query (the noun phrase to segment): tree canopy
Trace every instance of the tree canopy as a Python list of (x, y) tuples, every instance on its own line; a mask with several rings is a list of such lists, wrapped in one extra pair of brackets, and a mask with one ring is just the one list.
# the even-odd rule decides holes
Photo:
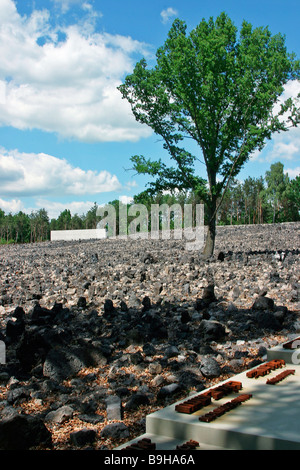
[[(178, 19), (174, 21), (164, 45), (157, 50), (155, 67), (149, 68), (144, 58), (137, 63), (132, 74), (127, 76), (119, 89), (123, 98), (128, 100), (136, 120), (148, 126), (163, 139), (163, 146), (168, 152), (175, 165), (169, 167), (161, 159), (153, 160), (142, 155), (136, 155), (131, 158), (136, 172), (154, 177), (149, 183), (149, 191), (155, 192), (167, 189), (189, 189), (194, 191), (206, 205), (208, 213), (208, 231), (204, 254), (209, 257), (214, 251), (216, 216), (218, 207), (232, 178), (236, 177), (243, 166), (255, 150), (262, 150), (266, 142), (276, 132), (285, 131), (300, 123), (299, 96), (295, 99), (281, 100), (285, 83), (300, 78), (300, 66), (294, 55), (287, 53), (284, 36), (279, 33), (273, 36), (267, 27), (254, 27), (244, 20), (239, 35), (237, 28), (224, 12), (215, 19), (203, 20), (188, 35), (186, 23)], [(196, 173), (196, 162), (203, 158), (206, 170), (206, 179)], [(198, 150), (192, 153), (185, 139), (192, 139)]]

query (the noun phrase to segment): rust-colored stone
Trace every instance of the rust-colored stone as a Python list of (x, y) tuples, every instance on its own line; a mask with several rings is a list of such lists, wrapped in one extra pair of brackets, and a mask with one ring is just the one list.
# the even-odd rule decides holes
[(272, 378), (267, 380), (266, 383), (274, 385), (286, 378), (287, 376), (292, 375), (295, 373), (295, 370), (285, 370), (276, 376)]
[(211, 398), (218, 400), (229, 394), (233, 392), (237, 392), (243, 388), (241, 382), (235, 381), (228, 381), (227, 383), (218, 386), (208, 390), (202, 394), (196, 397), (192, 397), (192, 398), (182, 403), (175, 406), (175, 410), (182, 413), (191, 414), (203, 408), (211, 403)]
[(244, 402), (250, 399), (253, 396), (250, 394), (242, 394), (230, 401), (208, 413), (199, 417), (199, 420), (203, 422), (210, 422), (216, 419), (226, 413), (239, 406)]
[(216, 400), (218, 400), (229, 394), (233, 392), (237, 392), (242, 389), (242, 385), (241, 382), (233, 381), (229, 381), (229, 382), (213, 388), (207, 391), (206, 393)]
[(199, 442), (192, 440), (190, 440), (185, 443), (181, 445), (177, 445), (176, 448), (176, 450), (192, 450), (199, 446)]
[(151, 442), (151, 439), (147, 438), (144, 438), (126, 447), (124, 450), (155, 450), (156, 448), (156, 444)]
[(274, 359), (265, 364), (263, 364), (254, 369), (247, 372), (246, 375), (249, 378), (256, 378), (264, 376), (268, 374), (273, 370), (283, 367), (285, 365), (285, 361), (282, 359)]
[(205, 395), (200, 395), (196, 397), (193, 397), (190, 399), (182, 403), (175, 406), (175, 411), (183, 413), (189, 414), (193, 413), (210, 404), (211, 403), (211, 399), (209, 396)]

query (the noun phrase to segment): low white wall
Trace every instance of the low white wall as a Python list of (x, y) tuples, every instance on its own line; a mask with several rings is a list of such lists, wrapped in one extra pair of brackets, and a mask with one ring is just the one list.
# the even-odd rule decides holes
[(6, 346), (4, 342), (5, 341), (0, 341), (0, 364), (6, 364)]
[(51, 241), (65, 241), (77, 240), (100, 239), (104, 239), (107, 237), (105, 229), (88, 229), (84, 230), (63, 230), (51, 231)]

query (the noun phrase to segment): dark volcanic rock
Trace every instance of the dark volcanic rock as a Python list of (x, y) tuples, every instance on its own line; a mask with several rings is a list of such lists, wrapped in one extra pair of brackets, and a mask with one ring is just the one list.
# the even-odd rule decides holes
[(201, 299), (196, 299), (196, 302), (195, 307), (197, 311), (200, 311), (209, 307), (209, 305), (217, 300), (214, 291), (214, 284), (209, 284), (208, 286), (204, 288), (203, 294)]
[(8, 338), (12, 341), (16, 341), (23, 334), (25, 330), (25, 323), (24, 319), (19, 319), (15, 321), (9, 320), (7, 323), (6, 327), (6, 331), (5, 333)]
[(52, 311), (47, 308), (43, 307), (37, 302), (34, 307), (31, 313), (31, 319), (34, 324), (38, 325), (42, 325), (50, 322), (54, 317), (53, 311)]
[(265, 296), (259, 296), (254, 302), (253, 307), (252, 305), (252, 310), (273, 310), (275, 305), (273, 299), (269, 298)]
[(84, 446), (88, 444), (92, 444), (96, 441), (97, 433), (95, 429), (91, 429), (85, 428), (78, 431), (75, 431), (70, 434), (70, 440), (72, 444), (78, 447), (80, 447)]
[(100, 437), (104, 438), (123, 439), (129, 437), (130, 434), (128, 429), (126, 425), (122, 422), (118, 423), (112, 423), (107, 425), (101, 430)]
[(7, 396), (6, 398), (9, 405), (15, 404), (25, 400), (29, 398), (29, 391), (24, 387), (19, 387), (17, 388), (13, 388), (8, 391)]
[(15, 415), (13, 417), (0, 421), (0, 450), (27, 450), (34, 447), (40, 446), (44, 446), (47, 448), (52, 447), (52, 439), (51, 434), (43, 423), (41, 419), (29, 416), (21, 415)]
[(205, 303), (209, 304), (216, 301), (216, 297), (214, 291), (214, 284), (210, 284), (206, 287), (205, 287), (203, 292), (202, 299)]
[(77, 305), (79, 308), (86, 309), (87, 305), (87, 302), (85, 297), (82, 296), (78, 299), (77, 304)]
[(145, 343), (143, 346), (143, 351), (146, 356), (152, 356), (156, 353), (156, 349), (155, 348), (152, 344), (148, 343)]
[(145, 296), (142, 301), (143, 308), (143, 312), (148, 311), (151, 307), (151, 301), (149, 297), (147, 296)]
[(188, 370), (182, 372), (179, 377), (179, 383), (183, 389), (187, 390), (191, 388), (191, 387), (195, 387), (199, 391), (203, 390), (205, 388), (203, 382), (202, 378), (197, 374), (195, 372), (189, 371)]
[(130, 411), (138, 409), (141, 405), (147, 405), (151, 402), (150, 401), (147, 395), (141, 393), (137, 393), (133, 395), (132, 395), (126, 403), (124, 409), (126, 411)]
[(221, 369), (218, 363), (215, 359), (211, 357), (206, 357), (208, 358), (204, 358), (201, 360), (200, 371), (204, 377), (209, 378), (216, 378), (220, 376), (221, 374)]
[(54, 349), (50, 350), (43, 365), (43, 375), (50, 378), (58, 381), (62, 381), (75, 375), (81, 370), (95, 365), (103, 359), (102, 352), (95, 348), (88, 346), (84, 347), (74, 347)]
[(272, 312), (264, 311), (256, 314), (255, 318), (258, 328), (265, 330), (278, 331), (282, 329), (282, 325), (281, 323)]
[(106, 299), (104, 305), (104, 315), (106, 316), (110, 316), (114, 311), (115, 310), (113, 302), (111, 299)]
[(224, 339), (226, 332), (225, 328), (220, 322), (212, 320), (202, 320), (199, 327), (199, 332), (205, 341), (216, 341)]
[(45, 422), (49, 422), (58, 424), (62, 424), (67, 421), (73, 417), (74, 412), (73, 408), (67, 405), (61, 407), (56, 410), (50, 411), (45, 417)]
[(179, 383), (171, 383), (173, 384), (166, 385), (161, 388), (158, 393), (157, 398), (160, 399), (164, 399), (170, 397), (171, 397), (177, 393), (181, 390), (181, 387)]

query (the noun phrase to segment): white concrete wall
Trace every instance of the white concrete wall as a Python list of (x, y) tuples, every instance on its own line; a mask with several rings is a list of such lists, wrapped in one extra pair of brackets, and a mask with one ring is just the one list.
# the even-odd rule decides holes
[(6, 346), (4, 342), (2, 341), (0, 341), (0, 364), (6, 364)]
[(88, 229), (84, 230), (63, 230), (51, 231), (51, 241), (63, 241), (81, 240), (96, 239), (104, 239), (107, 237), (105, 229)]

